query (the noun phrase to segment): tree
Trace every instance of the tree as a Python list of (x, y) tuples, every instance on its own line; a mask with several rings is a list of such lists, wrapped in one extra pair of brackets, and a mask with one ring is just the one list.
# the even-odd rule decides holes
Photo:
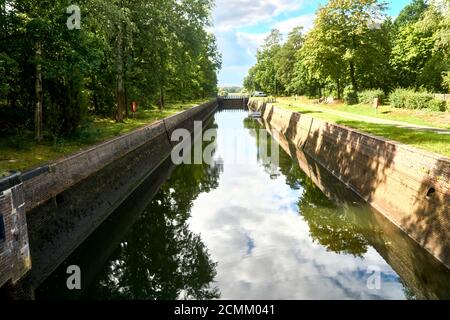
[[(309, 52), (318, 57), (322, 53), (326, 54), (324, 58), (319, 58), (320, 62), (315, 69), (323, 71), (330, 67), (328, 74), (337, 84), (341, 73), (341, 65), (346, 66), (352, 87), (355, 92), (366, 84), (361, 80), (361, 75), (369, 73), (375, 76), (378, 70), (385, 66), (388, 58), (384, 49), (388, 46), (389, 42), (385, 30), (379, 26), (385, 17), (384, 12), (386, 8), (386, 3), (375, 0), (330, 0), (327, 5), (319, 9), (309, 44), (316, 40), (317, 50), (315, 50), (312, 44), (308, 46)], [(334, 59), (331, 65), (323, 60)]]
[(449, 48), (448, 33), (450, 29), (450, 24), (448, 16), (448, 6), (441, 6), (436, 2), (431, 2), (421, 14), (418, 19), (411, 19), (411, 23), (402, 25), (396, 35), (393, 41), (392, 57), (390, 62), (396, 73), (398, 85), (404, 87), (426, 88), (432, 91), (443, 91), (442, 85), (443, 81), (442, 74), (449, 69)]
[(113, 117), (120, 123), (128, 114), (128, 103), (130, 99), (137, 100), (141, 106), (150, 107), (156, 100), (162, 109), (166, 99), (190, 99), (214, 95), (217, 91), (217, 72), (221, 65), (221, 58), (218, 52), (214, 36), (205, 30), (211, 25), (210, 16), (213, 0), (78, 0), (81, 11), (81, 29), (69, 30), (67, 26), (67, 0), (44, 1), (32, 0), (5, 0), (1, 2), (0, 19), (2, 51), (0, 55), (0, 127), (3, 132), (12, 132), (19, 128), (35, 128), (37, 140), (50, 136), (55, 137), (74, 133), (82, 122), (88, 120), (88, 112)]
[(424, 14), (428, 8), (428, 4), (423, 0), (414, 0), (409, 4), (404, 7), (396, 19), (394, 25), (395, 29), (393, 30), (397, 31), (403, 27), (417, 22), (422, 19)]
[(282, 36), (279, 30), (273, 29), (269, 35), (265, 40), (263, 46), (257, 51), (257, 63), (254, 71), (255, 73), (255, 78), (256, 86), (260, 88), (267, 93), (276, 95), (280, 92), (284, 92), (280, 80), (279, 80), (275, 63), (275, 58), (281, 48)]
[(260, 91), (261, 89), (259, 85), (256, 81), (256, 66), (254, 66), (250, 68), (250, 69), (247, 76), (244, 78), (243, 85), (245, 89), (249, 92)]
[(360, 89), (373, 88), (382, 88), (387, 92), (391, 84), (391, 70), (389, 66), (389, 59), (391, 52), (390, 30), (393, 24), (385, 16), (386, 3), (375, 0), (330, 0), (328, 4), (318, 9), (313, 29), (305, 36), (301, 33), (302, 28), (295, 28), (290, 34), (286, 43), (281, 46), (281, 35), (275, 29), (257, 53), (257, 63), (250, 71), (244, 82), (244, 87), (253, 89), (258, 87), (269, 93), (283, 92), (287, 94), (292, 93), (314, 95), (323, 95), (323, 89), (336, 93), (340, 100), (345, 87), (350, 83), (354, 92)]
[(292, 84), (294, 76), (296, 59), (296, 53), (300, 50), (303, 45), (304, 41), (304, 37), (302, 32), (303, 28), (302, 26), (298, 26), (289, 33), (288, 38), (285, 44), (279, 49), (274, 58), (275, 67), (277, 71), (277, 75), (276, 78), (279, 79), (280, 83), (285, 89), (287, 94), (289, 94), (295, 90)]

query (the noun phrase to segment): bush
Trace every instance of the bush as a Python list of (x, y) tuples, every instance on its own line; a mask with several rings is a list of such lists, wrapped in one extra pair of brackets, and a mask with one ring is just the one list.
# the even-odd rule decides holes
[(409, 89), (396, 89), (391, 93), (389, 97), (390, 101), (392, 107), (398, 108), (415, 109), (426, 109), (432, 111), (446, 111), (446, 102), (434, 98), (433, 94), (425, 92), (417, 92), (413, 90)]
[(443, 112), (447, 110), (447, 105), (445, 101), (442, 101), (437, 99), (433, 99), (428, 103), (429, 105), (428, 109), (431, 111), (439, 111)]
[(349, 105), (359, 104), (358, 103), (358, 96), (357, 92), (354, 91), (352, 87), (346, 87), (344, 91), (344, 96), (345, 102)]
[(366, 90), (359, 93), (358, 94), (359, 101), (362, 103), (368, 104), (372, 104), (374, 100), (374, 99), (378, 98), (379, 99), (379, 103), (382, 104), (385, 100), (385, 96), (384, 92), (380, 89), (377, 89), (373, 90)]
[(389, 98), (391, 106), (395, 108), (407, 108), (406, 105), (407, 96), (415, 93), (411, 90), (403, 89), (396, 89), (390, 94)]

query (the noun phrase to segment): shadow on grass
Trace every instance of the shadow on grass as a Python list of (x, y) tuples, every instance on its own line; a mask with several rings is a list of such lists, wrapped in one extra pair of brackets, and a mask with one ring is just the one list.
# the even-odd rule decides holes
[(450, 135), (440, 134), (436, 132), (421, 130), (414, 130), (391, 125), (370, 123), (359, 121), (351, 121), (344, 120), (340, 121), (337, 121), (337, 124), (357, 129), (375, 135), (383, 137), (406, 144), (418, 147), (450, 157)]
[(324, 112), (320, 111), (308, 111), (304, 110), (306, 111), (297, 111), (300, 112), (302, 114), (321, 114)]

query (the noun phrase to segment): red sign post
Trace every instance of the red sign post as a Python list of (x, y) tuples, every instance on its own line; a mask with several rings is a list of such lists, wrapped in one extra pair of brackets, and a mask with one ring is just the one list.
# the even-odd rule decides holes
[(133, 100), (131, 103), (131, 111), (133, 115), (133, 118), (136, 113), (138, 109), (138, 104), (137, 102)]

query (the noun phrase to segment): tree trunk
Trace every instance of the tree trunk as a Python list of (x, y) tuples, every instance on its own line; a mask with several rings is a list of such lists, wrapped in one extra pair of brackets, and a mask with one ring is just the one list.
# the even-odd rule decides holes
[(358, 92), (358, 88), (356, 80), (355, 71), (355, 67), (353, 61), (350, 61), (350, 76), (352, 85), (354, 92)]
[(41, 63), (42, 49), (42, 45), (39, 40), (36, 44), (36, 53), (35, 88), (35, 100), (36, 98), (35, 105), (35, 138), (38, 142), (42, 141), (43, 137), (43, 96), (42, 73), (42, 67)]
[(160, 88), (160, 94), (159, 105), (159, 109), (161, 112), (164, 108), (165, 103), (164, 100), (164, 94), (162, 86)]
[(122, 26), (119, 24), (119, 28), (117, 44), (117, 76), (116, 74), (117, 80), (117, 103), (116, 122), (123, 122), (123, 119), (126, 106), (125, 107), (126, 102), (125, 91), (123, 65), (123, 49), (122, 45), (123, 43)]
[(339, 77), (336, 81), (337, 89), (337, 99), (340, 100), (341, 100), (341, 95), (342, 97), (341, 90), (340, 81)]
[(129, 106), (128, 91), (126, 86), (125, 89), (125, 114), (126, 118), (129, 118)]

